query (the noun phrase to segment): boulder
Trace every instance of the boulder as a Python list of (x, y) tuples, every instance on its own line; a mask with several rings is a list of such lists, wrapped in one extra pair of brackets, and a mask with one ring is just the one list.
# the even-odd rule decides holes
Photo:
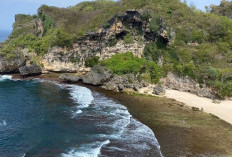
[(222, 102), (216, 99), (215, 99), (211, 102), (215, 104), (220, 104)]
[(34, 64), (27, 66), (23, 66), (19, 68), (19, 70), (21, 74), (21, 75), (26, 76), (40, 75), (42, 72), (42, 71), (41, 67), (35, 64)]
[(215, 97), (212, 93), (212, 92), (204, 88), (200, 89), (197, 90), (197, 95), (201, 97), (206, 97), (207, 98), (214, 99)]
[(134, 85), (133, 83), (133, 88), (135, 91), (139, 91), (139, 89), (143, 87), (141, 84), (137, 83), (135, 83)]
[(114, 91), (118, 91), (118, 87), (116, 83), (114, 81), (110, 81), (108, 82), (103, 84), (105, 85), (101, 86), (103, 89)]
[(158, 95), (165, 95), (166, 91), (164, 89), (161, 85), (156, 85), (158, 86), (155, 86), (153, 90), (153, 94)]
[(89, 73), (83, 76), (82, 77), (83, 83), (88, 84), (99, 86), (103, 85), (104, 83), (109, 81), (112, 76), (112, 75), (109, 70), (105, 67), (100, 66), (97, 66), (93, 67)]
[(196, 107), (192, 107), (192, 111), (200, 111), (200, 109)]
[(59, 78), (62, 82), (75, 83), (76, 83), (82, 80), (82, 77), (80, 76), (76, 76), (68, 74), (62, 74), (62, 76), (61, 74)]
[(24, 66), (26, 63), (26, 62), (25, 58), (21, 57), (17, 57), (12, 59), (5, 59), (0, 57), (0, 73), (7, 73), (18, 72), (20, 67)]
[(121, 91), (125, 88), (124, 85), (120, 84), (118, 86), (118, 90)]

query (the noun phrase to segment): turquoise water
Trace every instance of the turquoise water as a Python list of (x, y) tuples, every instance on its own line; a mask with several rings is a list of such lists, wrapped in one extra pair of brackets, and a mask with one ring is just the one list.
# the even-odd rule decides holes
[(131, 157), (162, 156), (159, 147), (159, 145), (152, 131), (146, 126), (131, 117), (127, 108), (100, 93), (94, 92), (87, 88), (73, 85), (62, 85), (52, 82), (37, 80), (28, 81), (16, 80), (11, 80), (11, 76), (0, 76), (0, 157), (78, 157), (95, 157), (100, 156), (121, 157), (126, 156)]
[(12, 32), (9, 30), (0, 30), (0, 42), (2, 42), (6, 40), (10, 34)]

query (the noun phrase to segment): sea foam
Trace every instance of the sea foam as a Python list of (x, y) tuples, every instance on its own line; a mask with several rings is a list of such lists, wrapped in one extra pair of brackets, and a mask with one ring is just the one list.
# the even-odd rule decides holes
[(6, 120), (2, 120), (4, 121), (0, 121), (0, 126), (6, 126), (7, 124)]
[[(120, 152), (124, 154), (129, 157), (132, 156), (148, 156), (143, 153), (150, 152), (156, 156), (162, 157), (162, 154), (160, 150), (160, 146), (153, 132), (150, 128), (133, 118), (126, 107), (107, 97), (97, 92), (92, 92), (89, 88), (82, 87), (75, 85), (59, 85), (70, 90), (71, 97), (77, 105), (71, 109), (71, 118), (75, 118), (78, 120), (79, 116), (82, 119), (87, 119), (97, 126), (100, 130), (102, 129), (106, 131), (95, 135), (92, 141), (77, 147), (70, 147), (66, 152), (61, 154), (62, 157), (97, 157), (101, 154), (101, 150), (106, 151), (109, 153), (116, 154)], [(84, 110), (86, 114), (82, 114)], [(85, 110), (86, 107), (89, 110)]]
[(89, 106), (92, 102), (94, 99), (92, 95), (91, 89), (90, 91), (88, 88), (72, 85), (67, 85), (68, 88), (69, 86), (70, 91), (70, 95), (71, 95), (73, 100), (78, 104), (78, 108), (84, 108), (89, 107)]
[(89, 144), (87, 144), (77, 149), (73, 149), (66, 154), (62, 154), (62, 157), (97, 157), (99, 156), (101, 152), (101, 148), (105, 145), (109, 144), (110, 142), (111, 141), (107, 140), (103, 142), (96, 142)]
[(3, 81), (12, 79), (12, 76), (8, 75), (1, 75), (0, 77), (0, 81)]

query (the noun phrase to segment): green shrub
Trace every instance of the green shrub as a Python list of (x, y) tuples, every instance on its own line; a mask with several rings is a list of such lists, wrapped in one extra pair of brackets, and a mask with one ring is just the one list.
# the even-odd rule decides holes
[(116, 40), (118, 39), (112, 38), (114, 39), (110, 39), (108, 43), (110, 47), (112, 47), (116, 45), (118, 41)]
[(55, 23), (53, 21), (49, 16), (43, 14), (42, 13), (41, 18), (43, 22), (43, 28), (44, 30), (43, 35), (47, 33), (48, 31), (54, 27), (55, 27)]
[(109, 68), (113, 74), (121, 75), (134, 73), (132, 74), (136, 75), (137, 74), (142, 74), (146, 73), (149, 74), (150, 80), (153, 82), (158, 82), (162, 75), (162, 69), (154, 62), (148, 62), (145, 60), (141, 58), (139, 58), (133, 55), (133, 53), (129, 52), (128, 52), (121, 54), (117, 54), (111, 57), (113, 58), (109, 59), (108, 59), (101, 62), (100, 64), (105, 66)]
[(161, 17), (157, 16), (154, 16), (151, 21), (149, 27), (152, 31), (156, 32), (160, 30), (161, 21)]
[(65, 46), (68, 47), (72, 47), (73, 40), (71, 35), (66, 32), (64, 31), (66, 30), (61, 29), (57, 29), (59, 30), (55, 31), (55, 38), (52, 44), (52, 46), (56, 46), (65, 47)]
[(14, 46), (10, 45), (12, 44), (8, 44), (4, 46), (2, 50), (3, 53), (8, 54), (15, 53), (15, 49)]
[(85, 66), (88, 67), (92, 67), (97, 64), (98, 64), (100, 58), (97, 56), (92, 56), (94, 57), (90, 57), (85, 60)]
[(162, 49), (161, 44), (158, 44), (161, 42), (156, 42), (148, 44), (147, 44), (144, 49), (143, 57), (147, 60), (149, 61), (153, 61), (158, 62), (158, 61), (162, 54), (162, 50), (160, 49)]
[(214, 90), (217, 90), (220, 97), (223, 98), (227, 96), (230, 97), (232, 97), (232, 83), (231, 81), (224, 83), (223, 83), (219, 81), (213, 81), (212, 83), (211, 81), (211, 85), (216, 89)]
[(3, 57), (8, 60), (14, 59), (16, 56), (16, 54), (14, 53), (9, 53), (5, 55), (7, 56)]
[(144, 66), (145, 64), (145, 60), (139, 58), (134, 56), (131, 52), (126, 52), (128, 53), (121, 54), (117, 54), (111, 57), (113, 58), (109, 59), (108, 59), (100, 63), (108, 67), (112, 72), (112, 73), (120, 75), (132, 73), (136, 74), (140, 72)]
[(79, 58), (71, 57), (70, 60), (72, 63), (79, 63), (80, 59)]
[(125, 44), (129, 44), (133, 43), (134, 40), (133, 33), (129, 32), (131, 33), (127, 33), (127, 34), (124, 38), (124, 42)]
[(154, 83), (158, 83), (160, 79), (163, 75), (163, 72), (161, 68), (154, 62), (149, 62), (148, 65), (148, 70), (150, 74), (151, 78), (151, 82)]
[(143, 13), (142, 16), (142, 20), (147, 21), (152, 17), (150, 13), (150, 12), (147, 11)]

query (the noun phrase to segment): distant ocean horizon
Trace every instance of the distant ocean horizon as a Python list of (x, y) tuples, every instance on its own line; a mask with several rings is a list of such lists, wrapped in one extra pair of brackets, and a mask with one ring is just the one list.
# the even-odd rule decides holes
[(0, 42), (4, 42), (8, 37), (12, 31), (10, 30), (0, 30)]

